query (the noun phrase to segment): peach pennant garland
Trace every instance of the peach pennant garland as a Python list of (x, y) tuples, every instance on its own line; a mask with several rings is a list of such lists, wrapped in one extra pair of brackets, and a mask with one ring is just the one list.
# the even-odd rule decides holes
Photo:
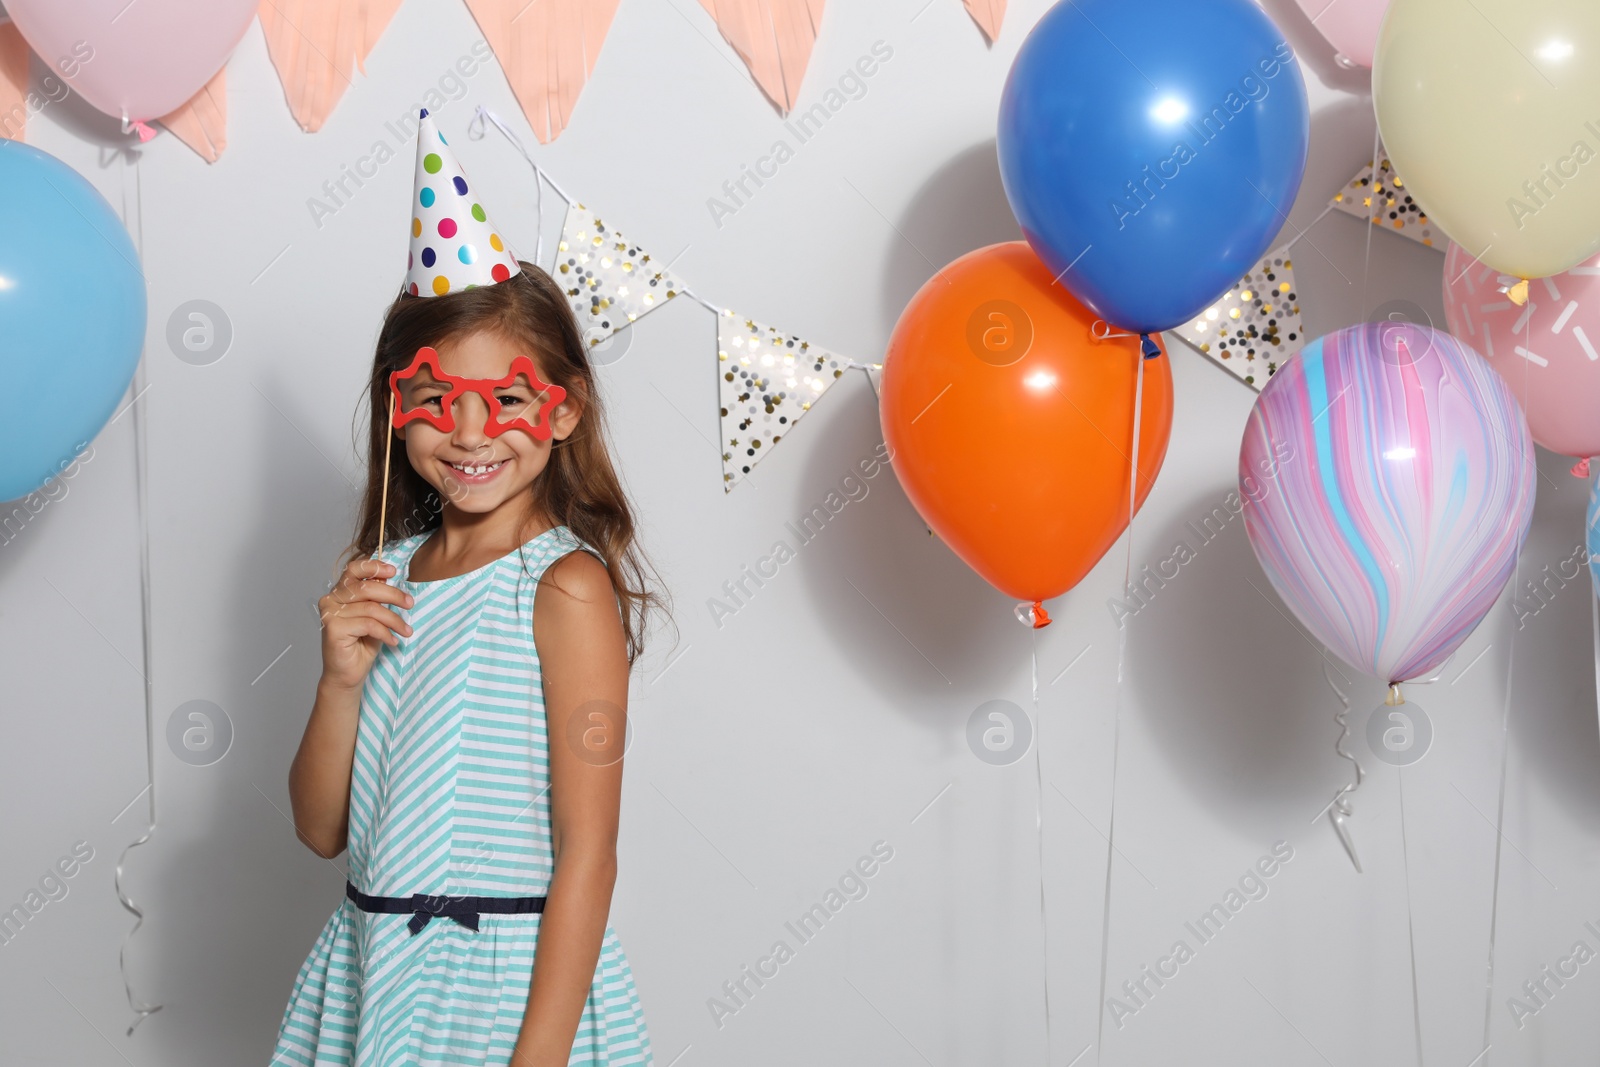
[(714, 19), (724, 37), (741, 57), (762, 90), (784, 115), (789, 114), (798, 98), (801, 84), (820, 27), (825, 0), (700, 0), (701, 4)]
[(993, 42), (998, 38), (1005, 13), (1007, 0), (963, 0), (967, 11), (983, 32), (989, 42)]
[(466, 0), (466, 4), (495, 54), (530, 125), (539, 141), (546, 144), (558, 137), (568, 125), (579, 96), (590, 76), (620, 0)]
[(27, 104), (30, 50), (14, 23), (0, 20), (0, 137), (21, 141), (24, 137), (28, 110)]
[(271, 59), (278, 72), (296, 122), (307, 132), (319, 131), (350, 84), (355, 69), (364, 72), (364, 62), (402, 0), (262, 0), (259, 16)]
[(223, 67), (204, 88), (179, 109), (159, 119), (160, 123), (209, 163), (216, 163), (226, 146), (226, 67)]

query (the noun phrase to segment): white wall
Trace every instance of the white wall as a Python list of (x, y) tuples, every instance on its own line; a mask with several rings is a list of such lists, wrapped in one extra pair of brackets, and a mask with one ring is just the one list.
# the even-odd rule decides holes
[[(715, 440), (714, 322), (705, 309), (681, 300), (638, 323), (626, 358), (604, 370), (618, 454), (678, 608), (681, 643), (657, 646), (636, 677), (615, 922), (634, 966), (661, 1065), (1043, 1063), (1043, 962), (1048, 959), (1053, 1064), (1099, 1063), (1413, 1063), (1412, 936), (1426, 1061), (1465, 1066), (1482, 1052), (1501, 747), (1510, 745), (1489, 1054), (1480, 1064), (1573, 1064), (1600, 1040), (1600, 965), (1586, 967), (1519, 1031), (1505, 999), (1600, 923), (1600, 782), (1587, 585), (1575, 582), (1518, 632), (1506, 597), (1437, 684), (1413, 691), (1437, 729), (1428, 758), (1401, 773), (1368, 756), (1353, 825), (1366, 873), (1356, 874), (1320, 810), (1346, 776), (1317, 652), (1286, 618), (1234, 522), (1120, 636), (1107, 609), (1128, 555), (1120, 542), (1035, 638), (1011, 618), (1011, 606), (931, 538), (887, 472), (733, 618), (716, 627), (705, 604), (881, 440), (868, 382), (850, 374), (736, 493), (724, 497)], [(340, 870), (296, 844), (287, 820), (286, 775), (320, 669), (313, 601), (347, 537), (360, 462), (352, 446), (353, 413), (382, 310), (404, 264), (410, 147), (318, 229), (305, 205), (480, 38), (463, 5), (409, 0), (320, 134), (297, 130), (255, 27), (229, 66), (229, 148), (214, 167), (165, 134), (125, 160), (113, 122), (70, 100), (34, 119), (29, 138), (140, 212), (151, 309), (141, 413), (148, 431), (157, 833), (127, 859), (126, 887), (148, 918), (127, 949), (137, 996), (166, 1005), (130, 1038), (116, 954), (130, 923), (111, 888), (118, 852), (145, 829), (145, 753), (133, 418), (106, 429), (70, 492), (0, 550), (0, 654), (5, 666), (0, 903), (10, 904), (79, 839), (95, 857), (0, 955), (0, 1023), (7, 1064), (265, 1064), (295, 971), (343, 888)], [(1017, 232), (999, 186), (992, 139), (999, 91), (1014, 50), (1046, 4), (1014, 0), (1001, 42), (989, 49), (956, 0), (833, 1), (804, 88), (808, 105), (880, 39), (895, 50), (868, 87), (720, 229), (704, 202), (783, 134), (780, 121), (692, 0), (624, 2), (570, 131), (538, 156), (565, 187), (678, 268), (705, 296), (862, 360), (879, 357), (900, 308), (939, 263)], [(1230, 490), (1250, 391), (1175, 340), (1176, 417), (1167, 464), (1131, 536), (1134, 568), (1157, 560)], [(1387, 298), (1411, 299), (1441, 319), (1439, 254), (1334, 215), (1314, 225), (1294, 256), (1312, 335), (1358, 321)], [(1289, 0), (1267, 2), (1304, 58), (1314, 105), (1312, 161), (1293, 223), (1307, 224), (1372, 151), (1371, 103)], [(531, 174), (504, 142), (465, 136), (475, 102), (523, 124), (503, 77), (491, 65), (438, 118), (497, 219), (526, 253), (535, 227)], [(854, 901), (720, 1029), (706, 1004), (879, 839), (895, 854)], [(1028, 705), (1033, 653), (1038, 662), (1047, 941), (1041, 938), (1035, 765), (987, 766), (967, 750), (967, 717), (992, 698)], [(1523, 578), (1568, 556), (1581, 537), (1586, 487), (1545, 454)], [(1116, 810), (1106, 965), (1111, 992), (1184, 937), (1198, 953), (1120, 1030), (1098, 1003), (1108, 827)], [(193, 698), (220, 704), (235, 729), (227, 757), (205, 768), (178, 761), (163, 736), (171, 711)], [(225, 308), (235, 340), (220, 363), (191, 367), (167, 348), (167, 317), (192, 298)], [(1214, 942), (1200, 947), (1185, 929), (1280, 839), (1295, 855)], [(1375, 683), (1351, 682), (1356, 727), (1382, 697)]]

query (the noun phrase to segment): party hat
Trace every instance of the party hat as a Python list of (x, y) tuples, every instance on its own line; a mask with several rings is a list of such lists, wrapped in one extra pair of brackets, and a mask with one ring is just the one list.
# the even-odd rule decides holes
[(410, 246), (406, 290), (413, 295), (440, 296), (506, 280), (521, 271), (519, 264), (482, 207), (464, 173), (426, 109), (421, 110), (419, 123)]

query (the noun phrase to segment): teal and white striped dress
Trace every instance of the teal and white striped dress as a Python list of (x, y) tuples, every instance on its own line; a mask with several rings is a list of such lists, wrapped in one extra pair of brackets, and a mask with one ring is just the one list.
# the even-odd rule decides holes
[[(561, 525), (527, 542), (522, 549), (466, 574), (431, 582), (409, 581), (409, 561), (428, 533), (386, 547), (384, 557), (397, 567), (396, 585), (414, 595), (414, 607), (402, 612), (414, 634), (381, 649), (364, 687), (352, 775), (348, 839), (349, 881), (370, 895), (538, 896), (546, 894), (553, 874), (545, 708), (532, 619), (538, 580), (548, 566), (575, 549), (593, 549)], [(482, 914), (477, 933), (441, 915), (412, 937), (406, 914), (370, 914), (343, 899), (301, 966), (282, 1020), (271, 1067), (505, 1067), (525, 1016), (541, 914)], [(568, 1064), (601, 1067), (652, 1064), (650, 1044), (629, 964), (609, 924)]]

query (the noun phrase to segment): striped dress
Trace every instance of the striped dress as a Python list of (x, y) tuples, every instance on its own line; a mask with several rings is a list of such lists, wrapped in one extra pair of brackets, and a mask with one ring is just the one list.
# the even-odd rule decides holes
[[(521, 549), (467, 574), (425, 583), (409, 580), (409, 561), (428, 533), (408, 538), (383, 552), (398, 570), (393, 583), (415, 597), (414, 607), (401, 612), (414, 634), (380, 650), (364, 687), (352, 774), (348, 839), (349, 881), (370, 895), (534, 896), (547, 894), (553, 871), (546, 725), (539, 658), (534, 642), (533, 609), (538, 579), (549, 565), (585, 544), (563, 525), (528, 541)], [(345, 898), (322, 930), (297, 976), (281, 1023), (271, 1067), (506, 1067), (525, 1015), (541, 914), (481, 914), (477, 933), (441, 915), (411, 936), (406, 914), (367, 914)], [(650, 1045), (630, 967), (609, 924), (568, 1065), (611, 1067), (652, 1064)]]

